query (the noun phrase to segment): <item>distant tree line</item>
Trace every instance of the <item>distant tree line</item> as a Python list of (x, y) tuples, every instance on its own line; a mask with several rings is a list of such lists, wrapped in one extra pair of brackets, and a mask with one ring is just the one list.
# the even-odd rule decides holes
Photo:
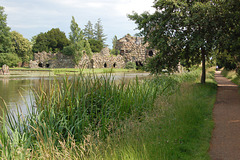
[(78, 63), (84, 53), (85, 53), (91, 57), (92, 53), (100, 52), (105, 45), (106, 36), (103, 32), (103, 27), (101, 23), (101, 19), (98, 19), (98, 20), (94, 27), (93, 26), (90, 20), (88, 22), (84, 29), (81, 29), (77, 23), (74, 17), (72, 17), (71, 23), (70, 27), (71, 31), (69, 34), (69, 40), (66, 36), (65, 33), (61, 31), (58, 28), (54, 29), (54, 28), (49, 31), (45, 33), (41, 33), (36, 36), (32, 38), (33, 44), (33, 52), (40, 52), (44, 51), (49, 52), (62, 52), (63, 54), (70, 55), (74, 56), (75, 62), (76, 63)]
[(15, 31), (10, 32), (10, 27), (7, 26), (7, 16), (8, 15), (4, 14), (4, 9), (1, 5), (0, 7), (0, 66), (3, 66), (1, 65), (6, 64), (11, 67), (13, 66), (22, 65), (25, 63), (23, 62), (28, 62), (31, 58), (32, 60), (32, 46), (28, 39), (24, 38), (21, 34)]
[(91, 20), (86, 24), (84, 29), (81, 29), (76, 22), (74, 17), (72, 17), (71, 23), (70, 27), (71, 31), (69, 34), (69, 38), (66, 37), (65, 33), (58, 28), (53, 28), (45, 33), (41, 33), (37, 35), (32, 38), (31, 42), (25, 38), (19, 33), (15, 31), (10, 32), (10, 27), (7, 26), (7, 16), (4, 12), (4, 7), (0, 6), (0, 66), (6, 64), (11, 67), (20, 65), (22, 66), (30, 61), (33, 57), (33, 53), (45, 51), (54, 53), (61, 52), (64, 54), (74, 56), (75, 63), (78, 63), (84, 52), (91, 57), (93, 53), (100, 52), (102, 48), (106, 46), (105, 42), (106, 40), (106, 36), (103, 32), (103, 26), (100, 18), (93, 27)]

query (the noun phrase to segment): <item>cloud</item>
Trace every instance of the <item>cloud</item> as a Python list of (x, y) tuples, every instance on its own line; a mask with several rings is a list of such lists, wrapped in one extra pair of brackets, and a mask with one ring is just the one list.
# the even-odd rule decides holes
[(91, 0), (85, 1), (87, 0), (48, 0), (45, 2), (56, 4), (54, 5), (59, 5), (72, 8), (86, 9), (87, 8), (93, 9), (96, 8), (100, 8), (105, 7), (103, 6), (110, 4), (106, 2), (108, 1)]
[(133, 10), (134, 11), (138, 13), (141, 13), (145, 11), (153, 12), (154, 10), (151, 6), (154, 4), (152, 3), (148, 0), (119, 0), (118, 4), (115, 7), (115, 8), (119, 14), (120, 13), (122, 16), (126, 16), (126, 14), (131, 14)]
[(130, 14), (134, 11), (141, 13), (144, 11), (154, 11), (151, 7), (153, 4), (152, 0), (33, 0), (35, 1), (29, 0), (0, 0), (2, 4), (5, 8), (5, 11), (8, 16), (8, 25), (14, 30), (21, 33), (29, 39), (33, 36), (38, 34), (41, 32), (45, 32), (53, 28), (59, 28), (67, 34), (71, 31), (69, 28), (71, 20), (71, 16), (74, 16), (78, 24), (82, 29), (89, 19), (94, 25), (99, 17), (101, 18), (104, 29), (104, 33), (107, 34), (108, 38), (107, 44), (111, 45), (111, 40), (115, 34), (120, 38), (121, 37), (128, 33), (133, 34), (135, 33), (134, 29), (136, 26), (133, 22), (128, 19), (126, 15)]

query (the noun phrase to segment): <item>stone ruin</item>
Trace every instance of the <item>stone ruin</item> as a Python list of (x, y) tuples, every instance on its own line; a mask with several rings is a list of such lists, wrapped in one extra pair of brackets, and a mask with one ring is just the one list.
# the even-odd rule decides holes
[(127, 62), (132, 62), (136, 63), (137, 66), (142, 66), (146, 60), (146, 59), (155, 55), (156, 51), (153, 49), (149, 49), (147, 48), (148, 44), (142, 44), (142, 38), (138, 37), (133, 37), (129, 35), (126, 35), (126, 36), (118, 40), (116, 44), (116, 48), (120, 53), (120, 55), (111, 55), (108, 48), (103, 48), (101, 52), (99, 53), (95, 53), (90, 57), (84, 53), (80, 61), (77, 65), (75, 65), (74, 60), (72, 56), (63, 55), (62, 53), (55, 53), (55, 54), (43, 52), (34, 54), (34, 61), (30, 61), (30, 65), (29, 63), (30, 68), (124, 68)]
[(2, 69), (0, 71), (0, 75), (10, 75), (9, 69), (9, 65), (8, 67), (5, 63), (2, 67)]
[(30, 61), (29, 66), (31, 68), (74, 68), (75, 66), (72, 56), (68, 56), (61, 53), (56, 53), (52, 54), (50, 51), (50, 53), (42, 52), (37, 52), (39, 53), (34, 53), (34, 61)]
[(136, 64), (136, 66), (142, 66), (145, 62), (147, 58), (153, 57), (156, 53), (157, 52), (153, 49), (148, 49), (148, 45), (147, 43), (143, 44), (143, 38), (139, 37), (133, 37), (129, 34), (124, 37), (118, 40), (116, 44), (116, 50), (118, 50), (120, 51), (120, 55), (124, 57), (125, 63), (130, 62), (135, 62)]

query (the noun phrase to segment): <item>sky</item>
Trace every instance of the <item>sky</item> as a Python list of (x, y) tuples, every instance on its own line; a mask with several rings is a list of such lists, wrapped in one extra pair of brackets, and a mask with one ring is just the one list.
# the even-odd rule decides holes
[(73, 15), (81, 30), (85, 28), (84, 27), (89, 20), (94, 25), (100, 17), (101, 19), (104, 31), (103, 31), (107, 36), (106, 44), (109, 45), (109, 48), (112, 48), (112, 40), (115, 35), (119, 38), (118, 39), (123, 37), (127, 34), (135, 35), (139, 31), (134, 29), (138, 26), (135, 23), (127, 18), (127, 14), (130, 14), (134, 11), (138, 13), (142, 13), (145, 11), (154, 12), (153, 3), (154, 0), (0, 0), (0, 6), (3, 6), (5, 9), (5, 14), (7, 14), (7, 24), (11, 29), (20, 33), (26, 38), (30, 40), (33, 36), (37, 35), (42, 32), (46, 32), (54, 28), (58, 28), (65, 33), (67, 37), (69, 36), (71, 19)]

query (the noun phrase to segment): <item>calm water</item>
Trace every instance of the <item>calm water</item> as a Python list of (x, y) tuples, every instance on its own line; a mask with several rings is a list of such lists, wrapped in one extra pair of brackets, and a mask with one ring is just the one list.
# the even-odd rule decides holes
[[(34, 97), (31, 91), (32, 91), (33, 88), (37, 88), (40, 84), (41, 83), (49, 83), (49, 81), (53, 80), (53, 78), (45, 77), (4, 77), (0, 77), (0, 98), (4, 100), (11, 112), (12, 111), (16, 111), (17, 107), (21, 108), (22, 111), (25, 115), (27, 112), (27, 105), (31, 105), (34, 101)], [(132, 79), (137, 77), (135, 76), (142, 77), (146, 77), (150, 75), (147, 73), (127, 73), (125, 74), (115, 74), (113, 75), (115, 80), (123, 79)], [(0, 107), (1, 109), (4, 105), (4, 104), (2, 100), (0, 100)], [(0, 110), (0, 115), (1, 117), (2, 113)], [(61, 79), (63, 77), (56, 77)]]

